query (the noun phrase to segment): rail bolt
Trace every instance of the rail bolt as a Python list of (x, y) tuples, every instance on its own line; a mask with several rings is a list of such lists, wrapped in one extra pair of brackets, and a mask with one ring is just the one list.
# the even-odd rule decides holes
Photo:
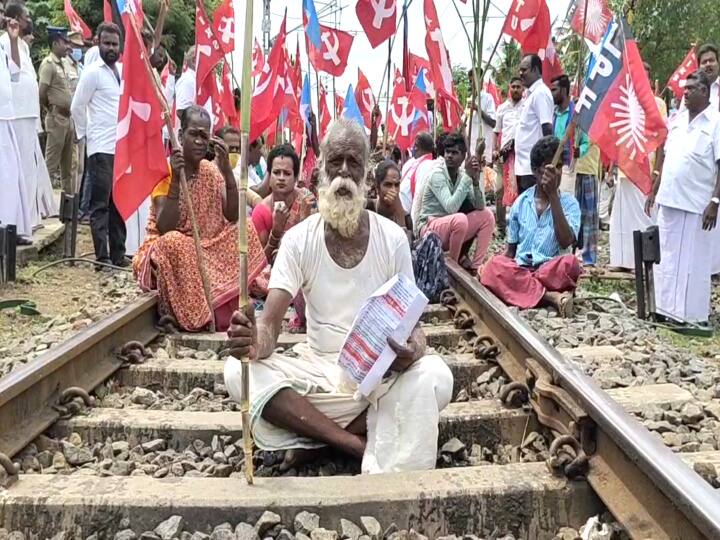
[(493, 337), (488, 335), (483, 335), (476, 338), (473, 345), (473, 352), (476, 359), (493, 360), (499, 356), (500, 352), (499, 347), (496, 345)]
[(475, 324), (475, 320), (473, 316), (470, 311), (464, 308), (461, 308), (455, 313), (454, 318), (454, 324), (455, 328), (464, 330), (472, 328)]
[(76, 397), (80, 397), (86, 406), (91, 407), (95, 406), (95, 399), (89, 395), (87, 391), (82, 388), (78, 387), (69, 387), (61, 392), (60, 397), (60, 403), (63, 405), (68, 404), (72, 399)]
[(517, 382), (512, 382), (505, 385), (501, 388), (499, 397), (505, 406), (517, 408), (522, 406), (528, 403), (530, 392), (528, 388), (524, 383), (515, 381)]
[(129, 341), (120, 349), (120, 357), (131, 364), (137, 364), (142, 363), (146, 356), (146, 350), (143, 344), (137, 341)]
[(6, 488), (13, 484), (17, 479), (20, 469), (20, 463), (13, 463), (9, 457), (5, 453), (0, 453), (0, 467), (4, 470), (5, 474), (0, 475), (0, 485)]
[(164, 332), (168, 334), (175, 334), (179, 333), (179, 326), (177, 320), (173, 316), (169, 315), (163, 315), (158, 321), (156, 326)]
[(569, 435), (564, 435), (555, 439), (550, 446), (549, 453), (550, 456), (547, 461), (548, 468), (554, 474), (559, 475), (563, 475), (571, 480), (581, 479), (586, 477), (589, 466), (588, 458), (577, 439)]
[(456, 305), (458, 303), (458, 299), (454, 291), (450, 289), (445, 289), (447, 290), (442, 291), (440, 295), (440, 303), (444, 306)]

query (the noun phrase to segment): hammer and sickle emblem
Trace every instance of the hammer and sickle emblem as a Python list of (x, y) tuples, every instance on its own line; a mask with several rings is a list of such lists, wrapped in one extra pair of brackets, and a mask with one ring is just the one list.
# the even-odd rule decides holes
[(325, 46), (327, 50), (323, 55), (323, 60), (331, 60), (335, 66), (340, 66), (341, 61), (338, 55), (339, 44), (339, 40), (336, 34), (328, 31), (322, 33), (321, 39)]

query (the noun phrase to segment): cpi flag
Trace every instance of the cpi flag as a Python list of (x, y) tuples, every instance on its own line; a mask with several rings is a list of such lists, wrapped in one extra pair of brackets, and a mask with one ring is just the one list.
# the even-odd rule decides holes
[(168, 170), (162, 138), (163, 123), (160, 104), (142, 57), (147, 53), (133, 28), (126, 28), (123, 58), (121, 92), (119, 104), (112, 194), (114, 203), (123, 219), (128, 219), (149, 195), (160, 180), (167, 176)]
[(372, 47), (375, 48), (395, 34), (396, 29), (397, 9), (397, 0), (358, 0), (356, 4), (356, 13), (359, 21)]
[(576, 5), (574, 14), (571, 23), (573, 30), (590, 41), (597, 44), (602, 40), (612, 19), (613, 14), (608, 4), (608, 0), (576, 0)]
[(622, 20), (611, 25), (599, 51), (575, 110), (578, 125), (611, 161), (616, 162), (619, 167), (638, 188), (646, 194), (650, 192), (652, 185), (647, 157), (662, 144), (667, 134), (665, 123), (659, 112), (636, 42), (627, 23)]
[(673, 92), (678, 99), (682, 100), (687, 77), (698, 69), (698, 62), (695, 49), (691, 48), (684, 60), (671, 77), (667, 84), (667, 85)]

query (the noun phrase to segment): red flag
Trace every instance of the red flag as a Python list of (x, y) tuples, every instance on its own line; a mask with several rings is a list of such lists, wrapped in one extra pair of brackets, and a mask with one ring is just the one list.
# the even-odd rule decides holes
[[(608, 0), (576, 0), (576, 7), (574, 15), (571, 22), (572, 29), (581, 36), (584, 34), (585, 38), (595, 43), (599, 43), (605, 34), (612, 19), (613, 14), (608, 4)], [(584, 11), (587, 5), (587, 17)]]
[(396, 32), (397, 4), (396, 0), (358, 0), (356, 6), (356, 13), (359, 21), (372, 47), (375, 48), (388, 39)]
[(269, 57), (263, 68), (253, 92), (252, 101), (250, 140), (254, 142), (276, 118), (272, 116), (274, 98), (278, 88), (277, 81), (279, 71), (283, 68), (285, 60), (286, 24), (286, 19), (284, 18)]
[(213, 36), (219, 39), (222, 50), (225, 54), (230, 54), (234, 51), (235, 45), (235, 18), (233, 4), (232, 0), (224, 0), (217, 8), (213, 15)]
[[(220, 44), (213, 34), (210, 21), (205, 10), (202, 0), (197, 0), (196, 5), (195, 37), (196, 55), (196, 100), (198, 104), (206, 103), (209, 97), (206, 92), (212, 88), (212, 84), (204, 85), (205, 80), (213, 71), (215, 67), (223, 59), (223, 52)], [(213, 84), (217, 89), (217, 83)]]
[(578, 125), (611, 161), (616, 162), (618, 166), (643, 193), (648, 194), (652, 187), (648, 156), (661, 145), (667, 134), (666, 124), (660, 113), (635, 40), (627, 23), (623, 20), (612, 32), (601, 48), (598, 58), (603, 59), (595, 65), (575, 108)]
[(492, 80), (488, 80), (485, 84), (485, 91), (492, 96), (496, 107), (502, 104), (502, 99), (500, 91)]
[(698, 69), (698, 63), (694, 47), (690, 49), (686, 57), (671, 77), (667, 84), (667, 85), (673, 92), (678, 99), (682, 99), (684, 94), (684, 89), (687, 77)]
[(320, 139), (323, 139), (331, 122), (331, 116), (327, 101), (327, 95), (324, 86), (320, 83), (319, 92), (319, 129)]
[(112, 6), (111, 5), (109, 0), (103, 0), (103, 21), (106, 22), (113, 22)]
[(265, 65), (265, 60), (263, 51), (257, 39), (255, 40), (252, 57), (252, 76), (254, 77), (258, 76), (262, 72)]
[(235, 100), (232, 88), (232, 83), (231, 79), (230, 66), (226, 60), (223, 67), (223, 72), (221, 96), (221, 100), (223, 112), (229, 124), (233, 125), (234, 127), (239, 128), (239, 115), (235, 104)]
[(411, 98), (410, 93), (405, 90), (404, 81), (398, 82), (396, 81), (390, 106), (387, 121), (389, 132), (397, 145), (403, 151), (409, 149), (413, 142), (412, 135), (412, 126), (416, 118), (418, 112)]
[(369, 81), (360, 69), (358, 67), (358, 81), (355, 90), (355, 98), (365, 123), (365, 125), (369, 130), (371, 127), (372, 115), (372, 111), (375, 105), (375, 100)]
[(89, 39), (93, 36), (91, 30), (74, 9), (70, 1), (71, 0), (64, 0), (64, 10), (69, 22), (70, 30), (81, 33), (84, 39)]
[(113, 200), (122, 218), (127, 220), (149, 195), (160, 180), (167, 176), (168, 170), (162, 138), (163, 123), (160, 103), (141, 56), (146, 54), (138, 35), (131, 29), (126, 28), (123, 58), (122, 81), (122, 92), (119, 102), (113, 180)]
[(394, 80), (394, 84), (404, 84), (405, 83), (404, 78), (401, 72), (397, 66), (395, 69)]
[(306, 40), (309, 59), (315, 69), (337, 77), (342, 76), (347, 66), (348, 59), (354, 38), (351, 34), (343, 31), (320, 25), (321, 47), (317, 49), (310, 40)]
[(514, 0), (508, 12), (502, 31), (502, 32), (518, 41), (522, 48), (524, 43), (527, 38), (527, 32), (535, 25), (540, 9), (540, 5), (545, 0)]
[(450, 59), (442, 35), (436, 9), (433, 0), (424, 0), (424, 7), (426, 30), (425, 43), (429, 58), (430, 70), (436, 94), (436, 101), (443, 116), (446, 129), (452, 130), (459, 126), (462, 110), (454, 91)]
[(335, 94), (335, 116), (336, 118), (340, 116), (341, 116), (344, 106), (344, 99), (341, 95)]

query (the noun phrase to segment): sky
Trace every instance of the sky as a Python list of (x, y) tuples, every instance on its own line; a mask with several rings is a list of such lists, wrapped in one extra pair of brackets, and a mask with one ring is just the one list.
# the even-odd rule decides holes
[[(367, 76), (376, 95), (386, 92), (387, 41), (372, 50), (356, 16), (354, 0), (314, 0), (321, 24), (338, 27), (355, 35), (349, 58), (348, 67), (343, 76), (335, 79), (335, 88), (338, 94), (344, 97), (349, 84), (356, 84), (358, 67)], [(453, 64), (471, 66), (471, 53), (463, 28), (464, 24), (469, 34), (473, 35), (472, 0), (464, 5), (461, 0), (435, 0), (436, 7), (444, 39)], [(305, 40), (302, 25), (302, 0), (270, 0), (271, 26), (270, 35), (274, 37), (278, 32), (285, 9), (287, 9), (288, 49), (294, 55), (296, 40), (300, 39), (303, 72), (306, 68)], [(427, 58), (425, 47), (425, 28), (423, 16), (423, 0), (408, 0), (409, 42), (409, 48), (412, 53)], [(507, 13), (513, 0), (491, 0), (483, 48), (483, 57), (486, 61), (500, 34)], [(233, 65), (242, 65), (242, 51), (245, 4), (244, 0), (234, 0), (236, 17), (236, 48)], [(253, 34), (262, 45), (263, 0), (253, 0)], [(548, 0), (551, 18), (561, 24), (572, 0)], [(392, 51), (392, 62), (400, 66), (402, 53), (402, 26)], [(320, 78), (328, 92), (332, 94), (333, 83), (332, 77), (321, 73)], [(462, 23), (453, 5), (454, 1), (463, 17)], [(316, 94), (313, 80), (313, 99)], [(380, 93), (381, 83), (385, 78), (385, 82)], [(332, 96), (328, 95), (330, 108)]]

